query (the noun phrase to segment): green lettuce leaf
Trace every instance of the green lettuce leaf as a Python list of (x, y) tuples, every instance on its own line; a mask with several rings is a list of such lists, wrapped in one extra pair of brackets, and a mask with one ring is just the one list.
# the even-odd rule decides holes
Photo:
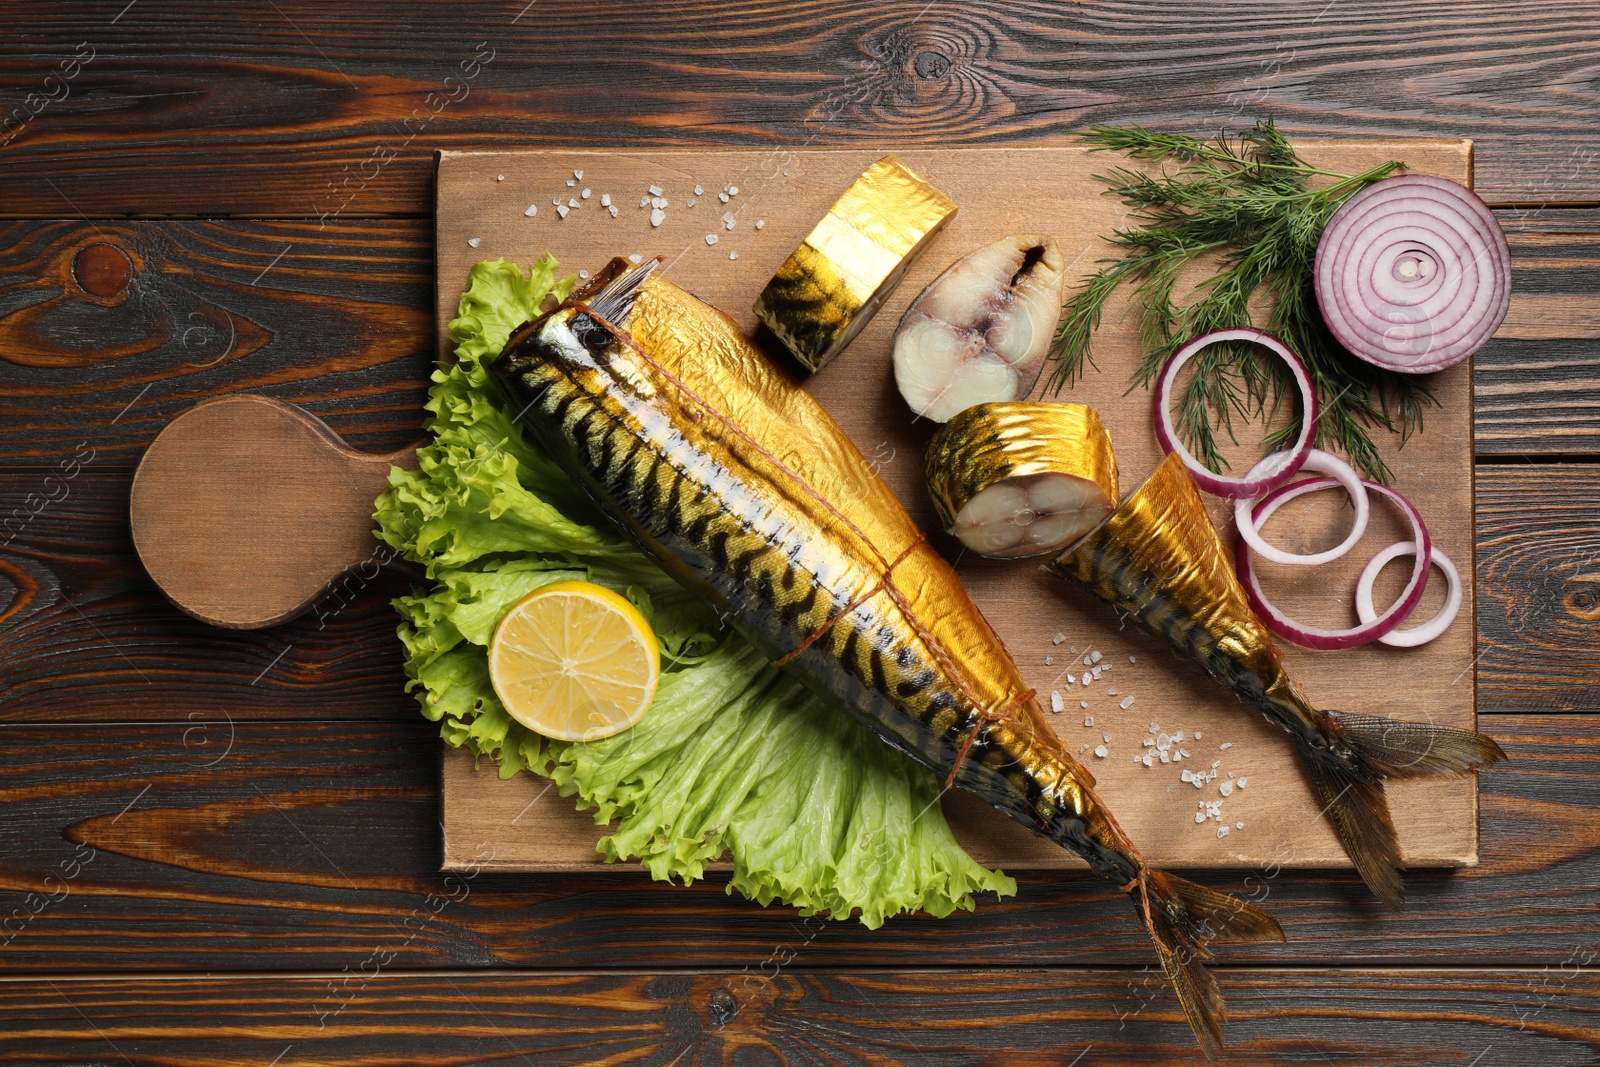
[[(1014, 880), (978, 864), (957, 844), (938, 805), (939, 786), (933, 775), (881, 742), (844, 713), (776, 669), (606, 521), (558, 464), (523, 435), (482, 364), (499, 353), (513, 330), (570, 291), (573, 279), (556, 280), (556, 261), (548, 255), (526, 273), (505, 259), (474, 266), (450, 329), (457, 360), (436, 370), (427, 407), (432, 443), (419, 450), (417, 471), (394, 470), (374, 509), (380, 539), (424, 568), (433, 585), (396, 600), (409, 687), (446, 742), (495, 760), (502, 778), (525, 771), (549, 777), (609, 831), (597, 847), (609, 861), (637, 860), (657, 879), (688, 883), (703, 876), (708, 864), (730, 855), (735, 869), (727, 887), (763, 904), (779, 902), (876, 927), (890, 916), (919, 910), (940, 916), (972, 907), (978, 893), (1014, 894)], [(664, 672), (652, 707), (637, 725), (608, 739), (573, 743), (544, 738), (511, 719), (489, 683), (486, 650), (496, 624), (510, 606), (545, 584), (577, 578), (598, 583), (625, 595), (649, 619), (661, 646)]]

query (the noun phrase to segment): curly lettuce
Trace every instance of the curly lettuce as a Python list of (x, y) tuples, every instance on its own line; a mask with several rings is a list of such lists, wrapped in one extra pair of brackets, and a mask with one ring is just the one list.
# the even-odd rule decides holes
[[(728, 892), (879, 926), (887, 917), (919, 910), (938, 916), (973, 907), (977, 893), (1015, 894), (1015, 881), (974, 861), (956, 842), (938, 805), (939, 785), (932, 774), (887, 746), (846, 715), (770, 665), (597, 512), (561, 467), (522, 434), (484, 368), (517, 326), (536, 315), (547, 299), (564, 300), (574, 281), (555, 277), (556, 260), (547, 256), (526, 273), (505, 259), (475, 265), (449, 328), (457, 360), (434, 371), (427, 410), (432, 443), (419, 450), (417, 471), (391, 470), (388, 489), (376, 502), (377, 537), (424, 568), (433, 585), (396, 600), (409, 687), (446, 742), (497, 762), (501, 778), (525, 771), (549, 777), (609, 831), (597, 846), (609, 861), (638, 861), (657, 879), (690, 883), (725, 854), (733, 860)], [(664, 672), (651, 710), (632, 728), (602, 741), (566, 742), (541, 737), (509, 717), (488, 679), (486, 649), (496, 623), (511, 605), (543, 585), (572, 578), (596, 582), (627, 596), (649, 619), (661, 645)]]

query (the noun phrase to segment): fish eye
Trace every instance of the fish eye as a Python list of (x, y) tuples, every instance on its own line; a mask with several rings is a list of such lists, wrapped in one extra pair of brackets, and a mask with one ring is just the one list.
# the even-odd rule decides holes
[(592, 354), (598, 356), (607, 348), (611, 340), (610, 332), (590, 315), (580, 312), (571, 319), (570, 327), (578, 341)]

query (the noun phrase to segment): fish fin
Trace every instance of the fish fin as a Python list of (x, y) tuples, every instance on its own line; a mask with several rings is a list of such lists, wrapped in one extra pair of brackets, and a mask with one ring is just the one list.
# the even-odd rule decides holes
[(616, 257), (597, 273), (595, 277), (569, 297), (569, 303), (580, 303), (588, 307), (595, 315), (617, 326), (623, 324), (638, 294), (641, 285), (659, 265), (659, 259), (653, 258), (633, 267), (622, 257)]
[(1215, 1059), (1224, 1047), (1220, 1024), (1226, 1020), (1226, 1009), (1220, 990), (1204, 964), (1211, 958), (1206, 944), (1211, 940), (1234, 941), (1284, 940), (1284, 933), (1274, 918), (1252, 904), (1160, 871), (1145, 871), (1142, 888), (1131, 891), (1137, 906), (1146, 913), (1162, 969), (1172, 986), (1200, 1048), (1209, 1059)]
[(1332, 746), (1303, 738), (1299, 745), (1319, 800), (1345, 850), (1371, 891), (1393, 909), (1403, 904), (1403, 889), (1399, 874), (1402, 864), (1395, 830), (1383, 788), (1383, 779), (1462, 774), (1479, 766), (1507, 758), (1496, 742), (1472, 731), (1370, 716), (1325, 712), (1335, 734)]
[(1509, 757), (1493, 739), (1473, 731), (1373, 716), (1326, 712), (1338, 727), (1342, 737), (1356, 749), (1367, 767), (1379, 774), (1397, 779), (1461, 774), (1478, 767), (1504, 761)]

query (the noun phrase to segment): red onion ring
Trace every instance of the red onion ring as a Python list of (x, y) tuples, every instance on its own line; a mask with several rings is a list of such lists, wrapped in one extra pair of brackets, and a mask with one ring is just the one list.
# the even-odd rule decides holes
[[(1460, 574), (1450, 558), (1435, 545), (1431, 548), (1430, 560), (1444, 574), (1448, 587), (1446, 602), (1434, 617), (1420, 626), (1402, 630), (1398, 628), (1378, 638), (1381, 643), (1397, 647), (1416, 647), (1434, 640), (1445, 632), (1454, 621), (1463, 603), (1463, 589)], [(1373, 586), (1377, 576), (1389, 561), (1401, 555), (1416, 555), (1416, 544), (1410, 540), (1391, 545), (1373, 557), (1361, 574), (1356, 591), (1356, 611), (1363, 623), (1375, 622), (1377, 615), (1373, 600)]]
[[(1253, 498), (1285, 484), (1297, 473), (1311, 449), (1319, 410), (1314, 388), (1308, 373), (1298, 357), (1276, 338), (1250, 327), (1212, 331), (1194, 339), (1176, 351), (1157, 378), (1154, 399), (1156, 437), (1165, 453), (1177, 453), (1202, 490), (1225, 498)], [(1218, 475), (1199, 462), (1180, 441), (1171, 421), (1170, 407), (1172, 387), (1181, 368), (1193, 355), (1210, 345), (1225, 341), (1249, 341), (1265, 347), (1284, 360), (1290, 369), (1302, 397), (1302, 422), (1299, 436), (1291, 448), (1265, 457), (1243, 479)]]
[(1301, 466), (1301, 470), (1314, 470), (1330, 475), (1345, 489), (1356, 509), (1355, 519), (1345, 540), (1335, 548), (1312, 554), (1290, 553), (1266, 542), (1251, 517), (1252, 500), (1243, 497), (1235, 502), (1235, 521), (1239, 535), (1255, 553), (1275, 563), (1300, 566), (1316, 566), (1339, 559), (1360, 541), (1365, 532), (1369, 517), (1369, 501), (1364, 485), (1352, 467), (1334, 455), (1318, 449), (1312, 449)]
[(1423, 374), (1451, 367), (1481, 348), (1502, 323), (1510, 302), (1510, 254), (1503, 231), (1483, 201), (1460, 184), (1437, 177), (1406, 174), (1376, 182), (1350, 197), (1332, 216), (1320, 239), (1314, 266), (1314, 288), (1322, 315), (1333, 336), (1353, 354), (1378, 366), (1401, 373)]
[[(1386, 496), (1405, 515), (1413, 530), (1412, 541), (1423, 546), (1408, 582), (1397, 601), (1371, 622), (1344, 630), (1328, 630), (1303, 624), (1289, 618), (1267, 600), (1253, 569), (1248, 546), (1241, 540), (1237, 554), (1237, 571), (1250, 605), (1270, 631), (1296, 644), (1319, 650), (1345, 649), (1368, 643), (1393, 631), (1415, 607), (1425, 589), (1428, 573), (1427, 560), (1432, 550), (1432, 544), (1421, 516), (1414, 506), (1400, 494), (1380, 484), (1363, 480), (1366, 490)], [(1299, 496), (1340, 484), (1332, 478), (1314, 478), (1277, 489), (1255, 505), (1250, 519), (1257, 528), (1281, 505)]]

